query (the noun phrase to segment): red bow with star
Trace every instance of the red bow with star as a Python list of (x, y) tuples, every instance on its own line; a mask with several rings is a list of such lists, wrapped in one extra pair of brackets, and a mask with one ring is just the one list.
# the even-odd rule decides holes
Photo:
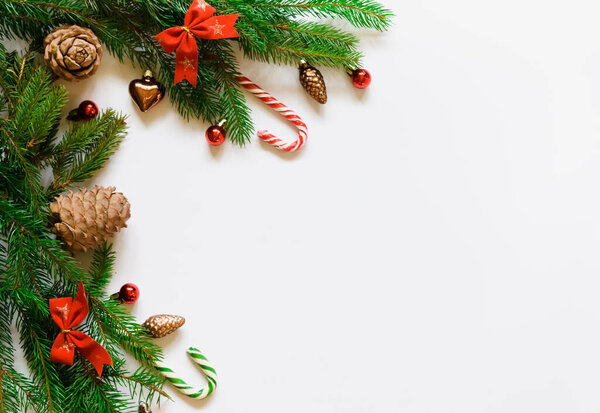
[(196, 88), (198, 61), (198, 50), (195, 37), (206, 39), (221, 39), (239, 37), (234, 25), (240, 14), (217, 16), (213, 16), (216, 10), (203, 0), (194, 0), (187, 12), (184, 21), (184, 25), (170, 28), (158, 34), (155, 38), (168, 55), (176, 50), (176, 65), (174, 85), (185, 79)]
[(89, 336), (80, 331), (72, 330), (84, 321), (89, 311), (83, 283), (80, 281), (76, 297), (73, 299), (69, 297), (50, 299), (50, 312), (53, 319), (62, 331), (56, 338), (53, 344), (50, 355), (50, 360), (69, 365), (73, 364), (75, 349), (88, 359), (97, 371), (99, 376), (101, 376), (104, 364), (113, 365), (111, 357), (103, 347)]

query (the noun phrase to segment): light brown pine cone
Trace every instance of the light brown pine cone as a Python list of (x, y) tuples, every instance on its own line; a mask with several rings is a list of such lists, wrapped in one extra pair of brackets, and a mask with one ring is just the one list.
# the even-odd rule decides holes
[(160, 338), (165, 336), (175, 331), (185, 323), (184, 317), (173, 315), (160, 314), (149, 317), (142, 325), (148, 332), (152, 337), (156, 338)]
[(66, 243), (67, 247), (71, 252), (86, 251), (95, 247), (108, 239), (122, 228), (127, 226), (126, 222), (130, 216), (130, 204), (122, 193), (115, 192), (115, 187), (102, 187), (96, 186), (90, 190), (84, 188), (77, 192), (70, 192), (67, 196), (59, 195), (50, 205), (50, 210), (58, 222), (54, 223), (53, 232)]
[(87, 78), (95, 73), (100, 64), (102, 56), (102, 47), (99, 40), (92, 30), (74, 25), (69, 26), (61, 26), (56, 29), (47, 36), (44, 41), (45, 52), (44, 59), (48, 67), (58, 76), (68, 80), (79, 80)]

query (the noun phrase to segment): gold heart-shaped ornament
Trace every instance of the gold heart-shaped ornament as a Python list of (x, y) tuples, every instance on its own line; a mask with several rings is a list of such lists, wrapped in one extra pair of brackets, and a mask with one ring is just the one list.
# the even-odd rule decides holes
[(164, 90), (161, 84), (154, 79), (151, 71), (147, 70), (141, 79), (135, 79), (130, 82), (129, 87), (129, 92), (132, 98), (142, 112), (148, 111), (160, 102), (164, 96)]

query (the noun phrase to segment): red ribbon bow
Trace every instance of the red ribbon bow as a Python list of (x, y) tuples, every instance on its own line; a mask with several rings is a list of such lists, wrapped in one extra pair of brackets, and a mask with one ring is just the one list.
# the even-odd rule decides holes
[(212, 16), (216, 10), (203, 0), (194, 0), (188, 10), (184, 20), (184, 26), (172, 27), (160, 33), (155, 37), (168, 55), (176, 50), (176, 65), (174, 85), (185, 79), (196, 88), (198, 61), (198, 50), (196, 41), (194, 36), (204, 39), (221, 39), (239, 37), (234, 25), (239, 15)]
[(72, 365), (74, 360), (75, 348), (85, 357), (90, 361), (100, 376), (101, 376), (104, 364), (113, 365), (111, 357), (105, 349), (98, 343), (90, 337), (80, 331), (72, 330), (84, 321), (89, 311), (83, 283), (80, 281), (77, 294), (74, 300), (70, 297), (50, 299), (50, 312), (52, 317), (55, 322), (62, 330), (54, 341), (50, 355), (50, 360), (68, 365)]

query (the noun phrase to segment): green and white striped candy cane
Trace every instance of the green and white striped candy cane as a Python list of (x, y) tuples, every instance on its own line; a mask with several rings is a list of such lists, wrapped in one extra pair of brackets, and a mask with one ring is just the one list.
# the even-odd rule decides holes
[(217, 387), (217, 373), (205, 356), (196, 348), (191, 347), (186, 351), (193, 361), (193, 362), (199, 366), (207, 379), (207, 385), (199, 389), (196, 389), (187, 384), (187, 382), (177, 376), (174, 371), (161, 362), (156, 362), (155, 367), (169, 382), (181, 392), (191, 398), (198, 399), (203, 399), (208, 397)]

